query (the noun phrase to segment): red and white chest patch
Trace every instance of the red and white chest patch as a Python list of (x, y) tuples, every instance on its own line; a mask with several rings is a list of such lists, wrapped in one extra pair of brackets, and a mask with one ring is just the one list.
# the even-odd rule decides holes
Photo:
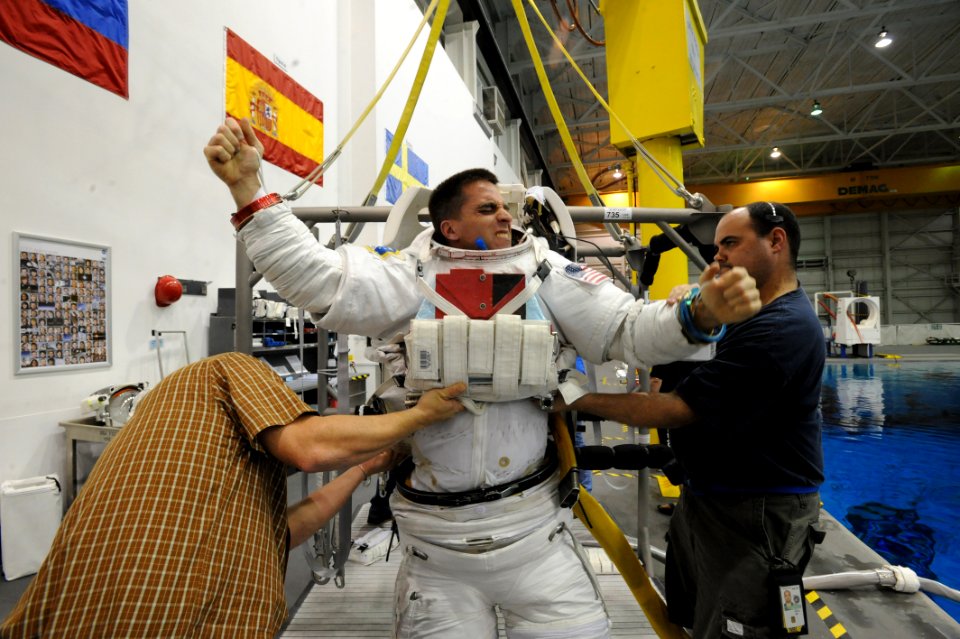
[[(480, 269), (454, 269), (447, 273), (436, 275), (436, 292), (462, 311), (472, 319), (490, 319), (504, 306), (524, 290), (526, 277), (521, 273), (488, 273)], [(516, 311), (522, 319), (525, 315), (525, 304)], [(437, 307), (435, 318), (440, 319), (446, 314)]]

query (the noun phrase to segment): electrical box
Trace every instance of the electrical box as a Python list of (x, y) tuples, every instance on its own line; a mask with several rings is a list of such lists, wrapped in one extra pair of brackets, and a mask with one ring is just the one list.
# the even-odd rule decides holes
[[(683, 147), (702, 147), (704, 143), (703, 129), (704, 81), (704, 50), (707, 40), (706, 28), (695, 0), (604, 0), (599, 7), (604, 17), (609, 104), (637, 140), (678, 136)], [(622, 150), (633, 148), (626, 131), (611, 118), (611, 142)]]

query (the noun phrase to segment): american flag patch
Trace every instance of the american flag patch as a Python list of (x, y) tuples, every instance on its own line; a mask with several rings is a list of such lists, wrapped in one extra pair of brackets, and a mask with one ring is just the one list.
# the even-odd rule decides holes
[(601, 283), (610, 278), (605, 275), (591, 268), (576, 264), (568, 264), (565, 268), (565, 274), (569, 277), (583, 281), (595, 285)]

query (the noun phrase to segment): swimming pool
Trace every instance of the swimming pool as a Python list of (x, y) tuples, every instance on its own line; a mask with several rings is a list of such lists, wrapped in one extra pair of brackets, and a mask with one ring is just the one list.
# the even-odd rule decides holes
[[(952, 469), (960, 458), (960, 362), (895, 362), (876, 360), (866, 363), (828, 363), (824, 371), (822, 398), (826, 479), (821, 493), (825, 508), (868, 545), (893, 564), (908, 566), (924, 577), (934, 579), (950, 587), (960, 590), (960, 474)], [(960, 620), (960, 603), (941, 597), (933, 597), (954, 619)]]

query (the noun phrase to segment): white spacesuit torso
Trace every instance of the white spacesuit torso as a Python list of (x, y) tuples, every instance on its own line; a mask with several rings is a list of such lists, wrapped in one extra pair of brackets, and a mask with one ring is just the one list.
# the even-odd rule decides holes
[[(491, 385), (471, 383), (464, 396), (478, 402), (447, 422), (422, 429), (411, 438), (415, 469), (410, 481), (413, 488), (434, 492), (459, 492), (482, 486), (503, 484), (531, 473), (543, 462), (547, 438), (547, 415), (529, 398), (557, 387), (552, 340), (550, 351), (544, 355), (552, 372), (539, 386), (521, 386), (519, 375), (513, 375), (513, 393), (498, 395)], [(408, 249), (398, 252), (355, 248), (345, 251), (345, 271), (350, 274), (322, 322), (339, 324), (338, 316), (349, 317), (357, 312), (339, 302), (349, 300), (349, 306), (376, 304), (398, 309), (411, 291), (380, 286), (385, 272), (404, 274), (386, 276), (393, 281), (410, 273), (463, 313), (462, 319), (492, 326), (498, 317), (505, 319), (495, 311), (524, 290), (545, 254), (530, 236), (523, 236), (517, 245), (506, 249), (481, 251), (452, 249), (432, 242), (427, 230)], [(467, 355), (472, 351), (493, 354), (496, 340), (481, 338), (476, 325), (464, 336), (469, 343), (439, 342), (429, 356), (441, 373), (433, 383), (426, 378), (415, 379), (425, 353), (408, 342), (407, 387), (419, 389), (448, 385), (460, 380), (444, 375), (443, 356), (455, 351)], [(442, 334), (444, 325), (460, 318), (446, 313), (421, 292), (415, 322), (424, 322)], [(534, 295), (512, 315), (521, 330), (536, 323), (548, 331), (552, 320)], [(490, 360), (491, 367), (503, 374), (508, 362)], [(382, 268), (370, 268), (371, 261), (381, 264)], [(520, 364), (519, 350), (511, 353)]]
[[(456, 249), (433, 242), (427, 229), (402, 251), (347, 245), (333, 251), (321, 247), (283, 202), (257, 214), (239, 235), (256, 267), (289, 302), (310, 312), (317, 323), (328, 330), (388, 339), (409, 333), (412, 319), (436, 319), (439, 314), (420, 289), (419, 279), (432, 289), (445, 288), (443, 295), (471, 317), (477, 317), (476, 309), (461, 308), (480, 298), (462, 293), (464, 278), (483, 278), (489, 294), (486, 303), (496, 306), (501, 300), (496, 293), (520, 282), (526, 287), (545, 259), (549, 274), (520, 312), (528, 322), (543, 321), (558, 335), (560, 343), (570, 345), (586, 360), (598, 362), (616, 358), (636, 367), (672, 361), (694, 350), (682, 335), (672, 309), (658, 303), (645, 305), (611, 284), (609, 280), (548, 250), (544, 240), (525, 235), (511, 248), (484, 251)], [(547, 415), (520, 390), (511, 401), (485, 401), (481, 410), (462, 412), (449, 421), (424, 428), (414, 435), (412, 445), (416, 469), (411, 479), (412, 488), (435, 492), (459, 492), (512, 481), (533, 472), (543, 461), (547, 442)], [(542, 393), (543, 387), (530, 387), (530, 397)], [(555, 386), (555, 380), (546, 380), (545, 387)]]

